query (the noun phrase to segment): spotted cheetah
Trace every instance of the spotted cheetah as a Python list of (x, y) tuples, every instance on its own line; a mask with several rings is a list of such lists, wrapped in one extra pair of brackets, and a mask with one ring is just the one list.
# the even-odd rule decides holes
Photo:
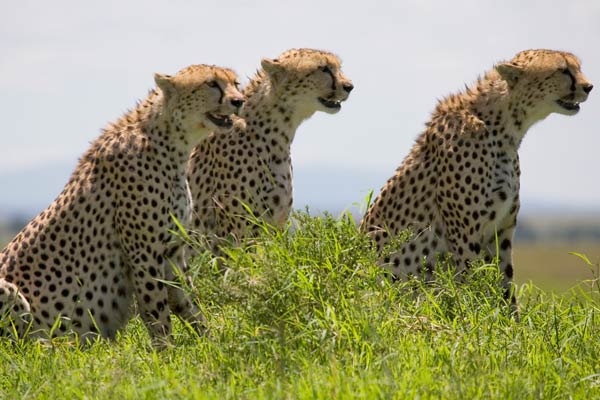
[(519, 180), (520, 174), (518, 148), (529, 127), (552, 113), (575, 115), (580, 109), (579, 103), (585, 101), (593, 86), (582, 74), (579, 59), (570, 53), (548, 50), (529, 50), (518, 53), (510, 62), (499, 63), (465, 91), (450, 96), (440, 101), (425, 129), (402, 164), (388, 181), (364, 217), (361, 226), (375, 241), (380, 252), (402, 229), (411, 228), (415, 236), (392, 255), (385, 256), (380, 262), (396, 276), (421, 275), (429, 276), (436, 263), (436, 254), (451, 253), (459, 271), (467, 269), (467, 262), (482, 255), (487, 258), (495, 256), (497, 243), (506, 299), (511, 302), (511, 308), (516, 311), (516, 301), (511, 286), (513, 271), (511, 248), (519, 205)]
[(0, 308), (12, 324), (4, 327), (21, 335), (27, 330), (34, 336), (75, 334), (85, 339), (101, 336), (110, 338), (130, 320), (131, 303), (135, 297), (142, 318), (155, 344), (166, 343), (171, 330), (170, 311), (201, 329), (203, 318), (199, 310), (179, 286), (164, 283), (176, 279), (171, 262), (182, 265), (182, 246), (172, 239), (169, 230), (177, 228), (171, 214), (181, 221), (187, 221), (191, 213), (190, 194), (186, 179), (186, 167), (192, 148), (212, 131), (219, 132), (232, 127), (232, 114), (239, 112), (245, 97), (236, 89), (236, 75), (232, 70), (206, 65), (191, 65), (173, 76), (155, 74), (156, 88), (135, 108), (107, 127), (83, 156), (63, 191), (52, 204), (29, 223), (0, 254)]
[(247, 122), (245, 126), (236, 126), (225, 134), (212, 136), (194, 149), (189, 163), (189, 179), (194, 208), (192, 227), (212, 241), (212, 250), (216, 251), (223, 238), (237, 242), (247, 235), (254, 225), (248, 222), (248, 214), (243, 205), (249, 206), (253, 214), (274, 226), (280, 227), (285, 224), (292, 206), (292, 171), (290, 148), (299, 125), (317, 111), (322, 111), (332, 114), (337, 113), (353, 88), (352, 82), (341, 72), (341, 63), (338, 57), (328, 52), (309, 49), (290, 49), (275, 59), (262, 59), (261, 68), (244, 90), (247, 102), (240, 116)]

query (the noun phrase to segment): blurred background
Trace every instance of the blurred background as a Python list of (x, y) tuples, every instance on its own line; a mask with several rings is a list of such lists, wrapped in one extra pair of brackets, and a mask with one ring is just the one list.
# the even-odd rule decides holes
[[(569, 50), (581, 58), (585, 75), (600, 87), (600, 2), (592, 0), (555, 1), (551, 0), (459, 1), (444, 2), (429, 0), (387, 1), (239, 1), (123, 1), (81, 2), (57, 0), (50, 2), (0, 0), (0, 245), (4, 245), (32, 217), (45, 208), (62, 189), (78, 159), (105, 124), (121, 115), (153, 86), (153, 72), (172, 73), (191, 63), (209, 63), (233, 67), (245, 81), (253, 75), (262, 57), (274, 57), (291, 47), (313, 47), (335, 52), (343, 59), (344, 73), (354, 81), (355, 90), (337, 115), (317, 114), (300, 127), (293, 144), (295, 207), (337, 214), (348, 208), (359, 218), (361, 206), (370, 190), (378, 191), (407, 154), (438, 99), (469, 84), (499, 61), (511, 58), (517, 51), (534, 48)], [(594, 90), (576, 117), (553, 115), (531, 128), (521, 147), (522, 207), (515, 246), (516, 282), (532, 282), (540, 287), (561, 292), (592, 276), (589, 267), (568, 252), (585, 253), (596, 265), (600, 260), (600, 186), (598, 182), (599, 116), (600, 94)]]

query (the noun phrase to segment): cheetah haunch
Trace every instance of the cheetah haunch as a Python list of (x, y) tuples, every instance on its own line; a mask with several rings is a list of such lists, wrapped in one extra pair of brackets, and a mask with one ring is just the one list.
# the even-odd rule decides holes
[(213, 251), (218, 252), (218, 247), (224, 239), (239, 242), (255, 227), (249, 220), (244, 204), (250, 207), (254, 215), (279, 228), (285, 224), (292, 206), (292, 171), (290, 148), (298, 126), (317, 111), (337, 113), (353, 88), (352, 83), (342, 73), (339, 58), (329, 52), (307, 49), (293, 49), (285, 52), (276, 59), (262, 59), (262, 67), (244, 90), (247, 102), (240, 116), (247, 122), (245, 126), (237, 126), (225, 134), (215, 135), (195, 148), (190, 160), (189, 181), (194, 205), (193, 227), (208, 238)]
[(0, 254), (0, 308), (13, 324), (3, 326), (21, 335), (27, 330), (34, 336), (62, 335), (74, 332), (84, 339), (99, 335), (110, 338), (130, 320), (131, 304), (135, 296), (142, 318), (156, 344), (164, 343), (171, 330), (170, 311), (201, 329), (204, 320), (201, 313), (181, 288), (164, 282), (177, 280), (170, 261), (183, 268), (182, 246), (171, 238), (169, 230), (176, 229), (171, 213), (182, 222), (188, 220), (191, 213), (189, 189), (186, 180), (186, 167), (192, 148), (212, 132), (227, 129), (232, 125), (231, 114), (239, 111), (244, 99), (236, 88), (236, 75), (230, 70), (212, 66), (194, 65), (184, 69), (173, 76), (155, 74), (157, 88), (133, 110), (108, 126), (83, 156), (63, 191), (49, 207), (30, 222)]
[(500, 266), (504, 279), (503, 285), (514, 310), (517, 306), (511, 290), (513, 271), (511, 247), (519, 205), (519, 167), (518, 148), (529, 127), (552, 113), (575, 115), (579, 110), (579, 103), (585, 101), (592, 87), (581, 72), (579, 59), (569, 53), (547, 50), (528, 50), (520, 53), (508, 62), (501, 63), (465, 91), (448, 97), (439, 102), (426, 128), (394, 176), (388, 180), (362, 221), (361, 228), (369, 233), (380, 252), (391, 238), (406, 228), (412, 228), (415, 237), (392, 254), (381, 260), (381, 264), (398, 277), (423, 274), (429, 276), (436, 263), (436, 254), (451, 253), (459, 271), (468, 268), (468, 262), (482, 255), (488, 259), (496, 255), (496, 233), (498, 237)]

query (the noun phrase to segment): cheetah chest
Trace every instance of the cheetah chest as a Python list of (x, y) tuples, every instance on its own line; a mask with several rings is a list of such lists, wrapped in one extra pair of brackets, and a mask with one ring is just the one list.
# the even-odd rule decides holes
[(192, 211), (192, 197), (189, 185), (184, 175), (175, 182), (173, 193), (173, 214), (182, 224), (186, 225), (190, 224)]
[(514, 216), (518, 210), (519, 179), (519, 163), (517, 153), (509, 154), (511, 153), (501, 152), (495, 161), (492, 176), (491, 188), (489, 201), (491, 204), (487, 211), (490, 216), (489, 222), (484, 228), (484, 236), (489, 239), (495, 235), (495, 231), (505, 228), (513, 223)]
[(281, 162), (279, 163), (271, 162), (264, 186), (264, 195), (262, 196), (265, 203), (265, 207), (270, 210), (271, 218), (271, 223), (281, 227), (286, 222), (290, 212), (293, 197), (292, 176), (292, 169), (291, 162)]

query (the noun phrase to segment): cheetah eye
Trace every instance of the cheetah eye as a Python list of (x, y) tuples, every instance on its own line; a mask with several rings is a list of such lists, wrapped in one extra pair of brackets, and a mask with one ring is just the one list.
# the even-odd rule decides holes
[(321, 67), (321, 71), (325, 73), (331, 74), (332, 72), (328, 65)]
[(569, 68), (565, 68), (560, 70), (561, 73), (567, 76), (571, 79), (572, 82), (575, 82), (575, 78), (573, 74), (572, 73)]
[(218, 88), (219, 86), (217, 82), (213, 80), (213, 81), (206, 82), (208, 83), (206, 84), (210, 87), (214, 88)]

